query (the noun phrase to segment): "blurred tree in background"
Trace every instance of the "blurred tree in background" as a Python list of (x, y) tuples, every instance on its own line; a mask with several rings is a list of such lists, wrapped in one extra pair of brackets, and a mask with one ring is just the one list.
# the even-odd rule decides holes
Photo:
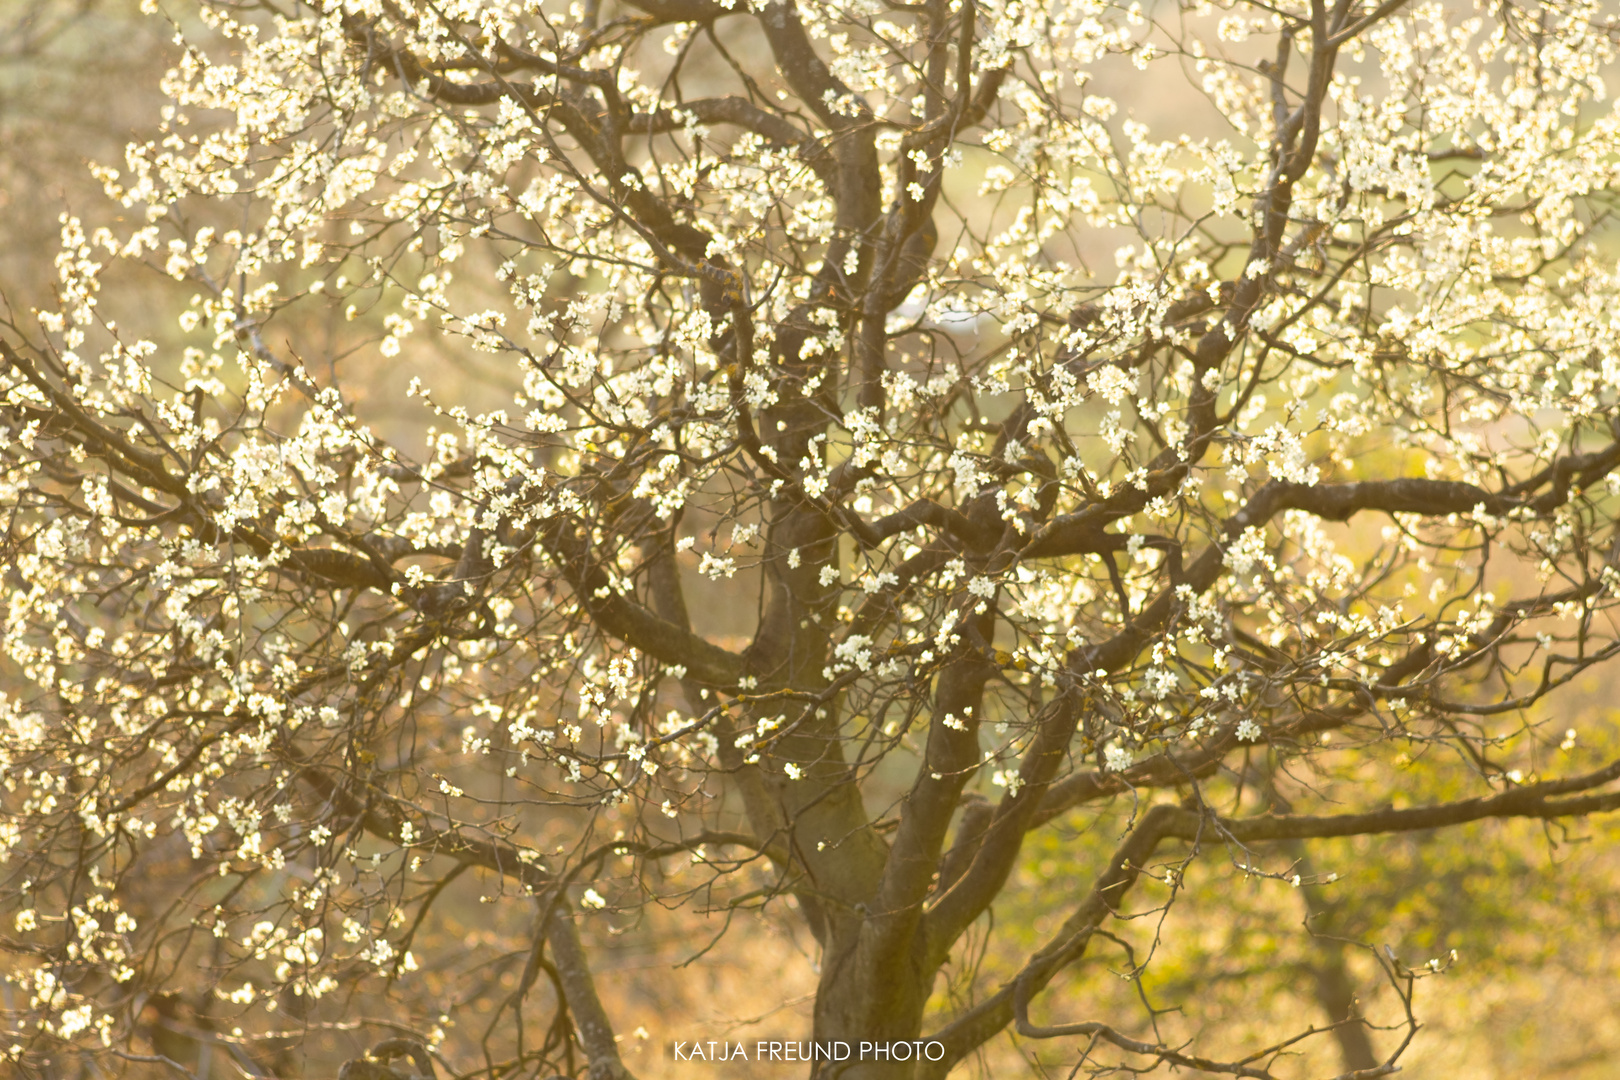
[(167, 40), (173, 29), (140, 14), (134, 0), (13, 0), (0, 6), (0, 211), (4, 240), (0, 247), (0, 285), (8, 302), (22, 309), (53, 298), (54, 261), (60, 247), (60, 214), (70, 211), (117, 219), (118, 213), (105, 213), (105, 196), (87, 166), (92, 161), (121, 162), (127, 141), (152, 125), (164, 101), (158, 82), (177, 51)]
[[(1620, 117), (1604, 101), (1620, 28), (1612, 4), (984, 2), (259, 3), (127, 14), (106, 7), (20, 6), (5, 65), (9, 249), (0, 354), (6, 613), (0, 727), (0, 1049), (20, 1076), (68, 1076), (625, 1077), (793, 1069), (854, 1080), (926, 1080), (951, 1071), (1374, 1077), (1521, 1039), (1528, 1076), (1613, 1065), (1615, 1013), (1588, 1003), (1576, 1038), (1451, 1009), (1429, 978), (1480, 951), (1514, 988), (1606, 985), (1613, 973), (1606, 812), (1620, 807), (1605, 681), (1620, 644), (1620, 363), (1611, 211), (1620, 179)], [(930, 1055), (784, 1066), (754, 1061), (757, 1034), (855, 1043), (930, 1040)], [(749, 1062), (675, 1061), (668, 1044), (737, 1035)], [(159, 87), (148, 125), (118, 154), (119, 126)], [(1442, 1017), (1425, 1060), (1425, 1001)]]

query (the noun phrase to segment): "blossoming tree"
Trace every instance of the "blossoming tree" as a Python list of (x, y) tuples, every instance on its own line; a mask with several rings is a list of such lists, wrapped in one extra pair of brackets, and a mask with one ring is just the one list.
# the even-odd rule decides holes
[[(666, 907), (702, 908), (722, 950), (777, 909), (803, 926), (816, 993), (807, 1039), (936, 1042), (940, 1057), (815, 1063), (817, 1076), (937, 1078), (999, 1038), (1049, 1041), (1090, 1071), (1175, 1065), (1252, 1078), (1287, 1074), (1290, 1035), (1219, 1058), (1148, 1014), (1093, 1015), (1067, 974), (1101, 951), (1140, 979), (1189, 866), (1213, 859), (1306, 887), (1343, 870), (1308, 861), (1311, 839), (1428, 830), (1493, 817), (1571, 818), (1620, 808), (1620, 762), (1580, 767), (1552, 751), (1540, 700), (1616, 653), (1620, 293), (1607, 223), (1620, 173), (1620, 117), (1603, 103), (1617, 38), (1613, 5), (1578, 0), (1450, 6), (1355, 0), (1157, 4), (1072, 0), (263, 1), (171, 13), (186, 34), (160, 136), (99, 173), (126, 218), (102, 229), (65, 217), (57, 309), (10, 317), (0, 343), (6, 611), (0, 738), (5, 1054), (24, 1075), (195, 1073), (179, 1034), (227, 1045), (248, 1072), (330, 1074), (360, 1043), (303, 1064), (274, 1047), (353, 1026), (354, 995), (389, 995), (394, 1038), (348, 1074), (489, 1076), (632, 1075), (620, 1038), (637, 1022), (597, 986), (601, 942)], [(1083, 818), (1113, 851), (1049, 892), (1049, 931), (1008, 974), (973, 966), (1026, 836)], [(521, 944), (509, 980), (468, 981), (480, 950), (434, 929), (451, 897), (470, 887)], [(123, 265), (145, 264), (182, 283), (181, 323), (109, 315)], [(1392, 1033), (1357, 1077), (1391, 1073), (1412, 1037), (1413, 958), (1384, 955)], [(1449, 759), (1459, 800), (1400, 805), (1394, 753)], [(388, 370), (428, 351), (452, 361), (407, 387)], [(445, 1027), (455, 995), (484, 1002), (488, 1028)], [(478, 363), (505, 396), (458, 375)], [(744, 632), (706, 630), (722, 607)]]

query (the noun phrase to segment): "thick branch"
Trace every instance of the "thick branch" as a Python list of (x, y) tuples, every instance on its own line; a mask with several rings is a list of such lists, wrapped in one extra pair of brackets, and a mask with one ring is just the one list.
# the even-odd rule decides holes
[(657, 615), (617, 590), (599, 559), (595, 559), (586, 539), (577, 533), (571, 523), (559, 521), (543, 535), (545, 546), (557, 559), (578, 600), (599, 629), (667, 664), (684, 666), (690, 675), (711, 686), (734, 687), (744, 674), (744, 659), (706, 640), (700, 636)]
[(634, 1076), (625, 1066), (619, 1054), (612, 1026), (602, 1005), (573, 918), (569, 912), (559, 909), (551, 912), (547, 934), (557, 972), (589, 1063), (587, 1080), (635, 1080)]

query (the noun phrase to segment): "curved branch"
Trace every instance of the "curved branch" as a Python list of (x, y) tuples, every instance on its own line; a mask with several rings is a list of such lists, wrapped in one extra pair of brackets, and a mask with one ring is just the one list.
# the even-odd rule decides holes
[(1620, 791), (1581, 795), (1620, 779), (1620, 759), (1602, 768), (1582, 775), (1520, 786), (1493, 796), (1398, 810), (1393, 808), (1340, 815), (1271, 815), (1241, 819), (1213, 818), (1192, 810), (1161, 803), (1148, 810), (1122, 843), (1077, 910), (1048, 945), (1032, 957), (1023, 970), (993, 996), (958, 1017), (932, 1038), (945, 1044), (946, 1056), (921, 1074), (931, 1079), (944, 1076), (949, 1067), (1015, 1019), (1018, 994), (1037, 992), (1061, 969), (1082, 958), (1091, 937), (1107, 918), (1119, 910), (1122, 899), (1163, 840), (1177, 839), (1194, 843), (1213, 832), (1232, 842), (1326, 838), (1430, 830), (1494, 818), (1554, 818), (1583, 816), (1620, 810)]
[(617, 591), (599, 559), (593, 558), (587, 542), (575, 533), (572, 523), (556, 522), (543, 534), (544, 547), (557, 559), (578, 600), (597, 626), (612, 636), (666, 664), (684, 666), (690, 675), (711, 686), (734, 687), (744, 675), (745, 659), (662, 617)]

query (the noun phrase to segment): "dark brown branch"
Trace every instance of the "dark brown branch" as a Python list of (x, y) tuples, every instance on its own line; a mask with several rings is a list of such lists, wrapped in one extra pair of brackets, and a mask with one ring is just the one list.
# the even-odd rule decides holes
[(911, 528), (926, 525), (953, 537), (970, 548), (979, 551), (989, 551), (1000, 539), (1003, 531), (979, 524), (957, 510), (927, 499), (919, 499), (900, 510), (872, 523), (863, 540), (870, 547)]
[(746, 7), (725, 8), (713, 0), (624, 0), (628, 4), (664, 23), (707, 23), (727, 15), (746, 13)]
[(635, 1080), (634, 1076), (625, 1066), (619, 1054), (612, 1026), (598, 994), (572, 915), (565, 910), (558, 909), (549, 913), (547, 936), (560, 982), (566, 995), (588, 1062), (587, 1080)]
[(830, 152), (813, 137), (800, 130), (788, 119), (760, 108), (742, 97), (728, 96), (683, 102), (676, 108), (660, 109), (656, 112), (632, 114), (625, 126), (626, 133), (634, 135), (659, 134), (682, 130), (686, 124), (680, 113), (688, 113), (705, 124), (732, 124), (760, 135), (779, 147), (796, 149), (803, 161), (830, 190), (837, 186), (836, 163)]
[[(782, 0), (773, 0), (760, 10), (758, 17), (779, 69), (793, 91), (830, 129), (839, 130), (871, 118), (870, 108), (832, 73), (818, 55), (792, 4)], [(853, 119), (834, 108), (832, 102), (851, 102), (857, 114)]]

